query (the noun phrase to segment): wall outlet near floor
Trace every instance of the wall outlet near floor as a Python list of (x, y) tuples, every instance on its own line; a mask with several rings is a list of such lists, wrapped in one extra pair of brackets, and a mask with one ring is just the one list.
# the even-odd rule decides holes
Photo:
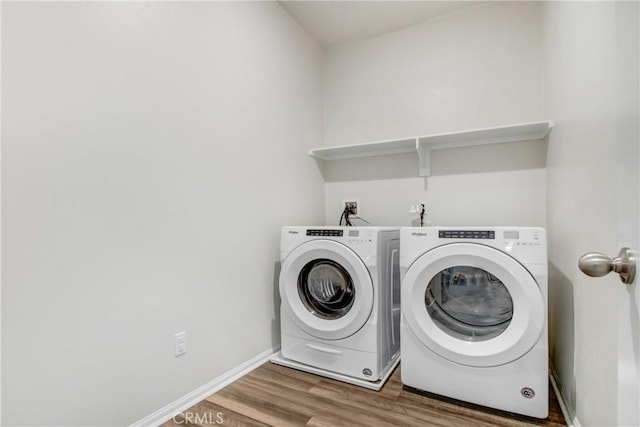
[(344, 212), (345, 209), (349, 209), (350, 216), (351, 215), (360, 216), (361, 212), (360, 211), (360, 203), (359, 199), (353, 198), (349, 198), (347, 199), (343, 199), (342, 204), (342, 208)]
[(177, 357), (185, 354), (186, 352), (186, 331), (181, 331), (183, 332), (176, 333), (174, 337), (175, 357)]

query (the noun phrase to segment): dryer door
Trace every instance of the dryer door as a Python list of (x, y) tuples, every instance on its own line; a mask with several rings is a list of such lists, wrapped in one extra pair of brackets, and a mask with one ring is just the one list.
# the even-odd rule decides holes
[(477, 367), (495, 366), (511, 362), (525, 354), (535, 345), (544, 327), (546, 312), (541, 291), (531, 274), (513, 258), (495, 248), (473, 243), (453, 243), (432, 249), (416, 260), (408, 269), (403, 279), (402, 290), (402, 312), (409, 328), (426, 347), (443, 357), (457, 363)]
[(313, 240), (294, 249), (286, 258), (281, 268), (279, 288), (283, 307), (287, 309), (296, 325), (308, 333), (318, 338), (331, 340), (345, 338), (357, 332), (367, 321), (373, 308), (373, 284), (365, 264), (351, 249), (337, 242), (328, 240)]

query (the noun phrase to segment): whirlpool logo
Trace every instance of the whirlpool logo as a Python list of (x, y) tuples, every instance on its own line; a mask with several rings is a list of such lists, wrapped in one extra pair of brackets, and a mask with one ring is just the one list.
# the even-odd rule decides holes
[(417, 237), (426, 237), (427, 235), (427, 233), (425, 232), (412, 232), (411, 235)]

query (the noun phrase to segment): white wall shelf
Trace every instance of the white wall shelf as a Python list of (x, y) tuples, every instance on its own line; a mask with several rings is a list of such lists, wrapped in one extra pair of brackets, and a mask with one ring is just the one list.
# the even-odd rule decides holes
[(415, 153), (417, 150), (417, 138), (412, 138), (355, 144), (313, 149), (308, 152), (310, 156), (323, 160), (335, 160), (395, 154), (410, 153)]
[(335, 160), (395, 154), (406, 153), (417, 153), (419, 161), (419, 176), (430, 176), (430, 159), (432, 150), (473, 146), (490, 144), (537, 140), (543, 139), (550, 131), (553, 125), (551, 121), (538, 122), (456, 132), (431, 135), (412, 138), (329, 147), (313, 149), (309, 151), (309, 155), (315, 158), (323, 160)]

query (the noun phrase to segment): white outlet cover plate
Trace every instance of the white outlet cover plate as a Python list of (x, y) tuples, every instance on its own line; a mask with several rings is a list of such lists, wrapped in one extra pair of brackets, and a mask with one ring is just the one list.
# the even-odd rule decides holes
[(186, 352), (186, 331), (182, 331), (184, 332), (176, 333), (174, 337), (175, 351), (175, 357), (177, 357), (185, 354)]

